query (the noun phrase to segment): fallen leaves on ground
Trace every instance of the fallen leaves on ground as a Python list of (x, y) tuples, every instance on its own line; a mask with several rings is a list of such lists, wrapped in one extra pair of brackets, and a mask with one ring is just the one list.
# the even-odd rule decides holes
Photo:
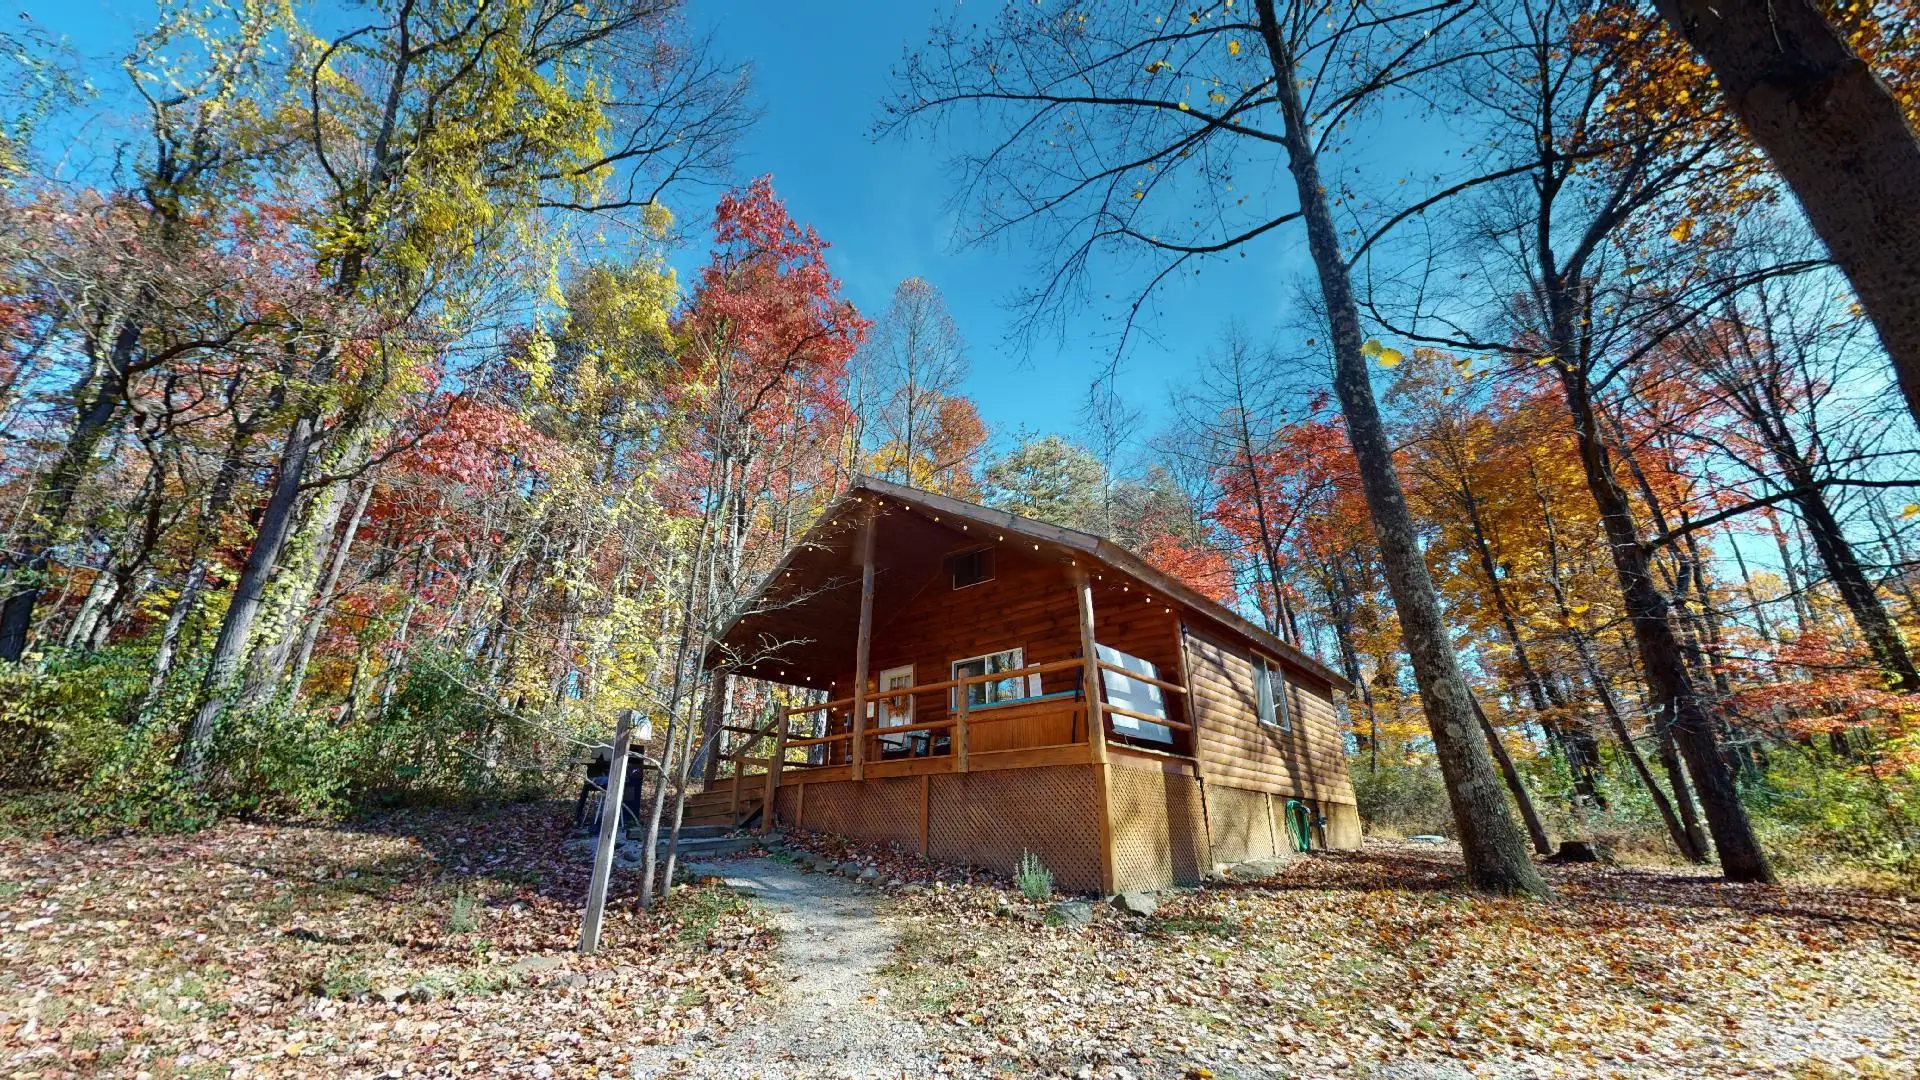
[[(1146, 919), (1104, 909), (1088, 927), (1055, 927), (990, 873), (930, 865), (895, 847), (796, 836), (789, 847), (871, 867), (896, 898), (882, 909), (903, 934), (886, 972), (887, 1006), (920, 1017), (951, 1075), (1187, 1078), (1266, 1076), (1912, 1076), (1920, 1069), (1920, 904), (1834, 888), (1734, 886), (1691, 871), (1550, 867), (1558, 895), (1546, 902), (1487, 899), (1464, 892), (1458, 855), (1402, 844), (1300, 859), (1275, 879), (1172, 894)], [(711, 1036), (764, 1015), (773, 941), (764, 923), (732, 894), (716, 886), (687, 889), (653, 916), (632, 911), (632, 875), (618, 876), (600, 956), (574, 954), (588, 862), (564, 851), (566, 809), (547, 805), (485, 813), (411, 813), (337, 829), (230, 823), (196, 835), (94, 841), (0, 838), (0, 1071), (9, 1076), (626, 1076), (633, 1047)]]
[(959, 1070), (987, 1075), (1112, 1077), (1279, 1076), (1920, 1076), (1920, 904), (1831, 888), (1738, 886), (1690, 872), (1598, 867), (1550, 868), (1558, 893), (1551, 901), (1499, 900), (1466, 893), (1458, 856), (1408, 845), (1370, 845), (1365, 853), (1315, 854), (1266, 882), (1217, 886), (1164, 898), (1154, 917), (1136, 919), (1106, 909), (1089, 927), (1052, 929), (1005, 889), (963, 886), (904, 897), (895, 914), (906, 930), (891, 973), (897, 1001), (921, 1014)]
[(10, 1076), (500, 1076), (559, 1077), (624, 1076), (631, 1047), (725, 1028), (751, 1014), (773, 944), (764, 922), (733, 894), (717, 886), (682, 889), (671, 903), (645, 916), (633, 908), (634, 875), (616, 872), (598, 956), (576, 954), (590, 862), (565, 850), (567, 807), (536, 804), (483, 813), (411, 812), (337, 828), (228, 823), (194, 835), (93, 840), (0, 838), (0, 1073)]

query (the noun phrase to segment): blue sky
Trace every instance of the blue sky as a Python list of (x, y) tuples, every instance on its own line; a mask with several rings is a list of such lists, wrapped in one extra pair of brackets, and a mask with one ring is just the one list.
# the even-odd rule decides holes
[[(896, 283), (912, 275), (927, 279), (942, 292), (971, 346), (972, 374), (967, 387), (997, 439), (1021, 429), (1071, 431), (1090, 381), (1111, 362), (1113, 336), (1127, 293), (1092, 302), (1067, 320), (1063, 335), (1015, 341), (1008, 296), (1035, 275), (1040, 261), (1016, 238), (997, 248), (960, 248), (955, 239), (966, 223), (951, 204), (956, 181), (943, 162), (951, 148), (918, 138), (872, 138), (892, 68), (938, 19), (964, 8), (957, 0), (860, 0), (829, 5), (765, 0), (713, 0), (689, 4), (689, 19), (725, 59), (750, 65), (761, 119), (737, 150), (740, 179), (769, 173), (793, 214), (831, 242), (829, 261), (854, 303), (872, 317), (884, 311)], [(1234, 318), (1259, 337), (1288, 321), (1292, 283), (1305, 269), (1298, 231), (1284, 229), (1252, 246), (1247, 257), (1173, 282), (1160, 291), (1157, 311), (1126, 356), (1119, 386), (1129, 405), (1145, 412), (1148, 427), (1156, 426), (1167, 391)], [(128, 104), (117, 60), (155, 17), (154, 0), (7, 0), (0, 12), (20, 11), (73, 46), (99, 81), (103, 112)], [(673, 209), (684, 221), (703, 220), (717, 192), (687, 192)], [(688, 269), (700, 264), (704, 242), (673, 260)], [(331, 4), (308, 9), (308, 18), (325, 23)]]
[[(1063, 340), (1013, 341), (1008, 295), (1036, 271), (1032, 253), (1013, 247), (957, 249), (956, 234), (965, 224), (950, 204), (956, 181), (943, 162), (949, 147), (892, 135), (876, 143), (869, 135), (888, 91), (888, 73), (937, 21), (961, 6), (953, 0), (813, 4), (758, 1), (694, 6), (693, 15), (725, 55), (750, 61), (763, 119), (741, 148), (739, 167), (748, 175), (770, 173), (792, 212), (834, 245), (828, 257), (852, 301), (872, 316), (883, 311), (896, 283), (910, 275), (925, 278), (942, 292), (971, 346), (973, 373), (968, 389), (997, 435), (1019, 428), (1071, 430), (1089, 381), (1110, 362), (1114, 322), (1122, 313), (1121, 297), (1095, 304), (1068, 323)], [(1287, 235), (1225, 270), (1209, 270), (1163, 291), (1152, 340), (1138, 343), (1125, 360), (1120, 387), (1129, 404), (1152, 415), (1168, 388), (1233, 317), (1260, 334), (1281, 319), (1295, 269), (1286, 271), (1299, 238)]]

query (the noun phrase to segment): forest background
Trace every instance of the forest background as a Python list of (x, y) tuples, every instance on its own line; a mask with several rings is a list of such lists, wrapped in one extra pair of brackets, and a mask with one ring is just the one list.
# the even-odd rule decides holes
[[(1708, 859), (1717, 845), (1674, 702), (1694, 703), (1761, 847), (1788, 870), (1920, 875), (1920, 683), (1908, 644), (1920, 616), (1915, 427), (1876, 329), (1699, 61), (1650, 8), (1594, 3), (1414, 7), (1314, 36), (1318, 8), (1299, 9), (1297, 49), (1324, 59), (1308, 117), (1365, 323), (1363, 348), (1415, 534), (1383, 538), (1348, 437), (1330, 311), (1299, 242), (1289, 156), (1232, 119), (1277, 106), (1254, 60), (1269, 8), (1041, 5), (978, 22), (919, 11), (745, 20), (643, 1), (586, 6), (519, 0), (503, 6), (404, 3), (308, 12), (260, 2), (159, 7), (118, 42), (35, 13), (7, 29), (0, 254), (1, 783), (77, 827), (193, 827), (223, 814), (334, 815), (402, 802), (509, 798), (562, 791), (622, 709), (646, 713), (691, 778), (723, 715), (768, 707), (765, 688), (709, 676), (706, 644), (821, 507), (861, 471), (1113, 537), (1343, 670), (1355, 786), (1375, 830), (1454, 832), (1447, 777), (1383, 552), (1413, 553), (1430, 574), (1505, 784), (1537, 849), (1576, 836), (1655, 858)], [(1900, 4), (1831, 13), (1913, 117), (1914, 21)], [(1616, 489), (1672, 646), (1651, 655), (1599, 501)], [(1066, 107), (1043, 91), (1069, 77), (1102, 90)], [(1032, 108), (1037, 125), (980, 105), (988, 91)], [(1085, 67), (1001, 66), (1043, 48)], [(1578, 333), (1549, 317), (1572, 296)]]

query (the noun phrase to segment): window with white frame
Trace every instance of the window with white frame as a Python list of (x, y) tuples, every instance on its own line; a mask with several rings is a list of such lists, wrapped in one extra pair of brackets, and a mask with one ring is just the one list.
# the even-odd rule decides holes
[[(970, 683), (963, 688), (956, 687), (952, 701), (956, 708), (959, 702), (959, 692), (964, 688), (969, 709), (1040, 695), (1040, 679), (1038, 675), (1023, 677), (1015, 675), (1007, 678)], [(1023, 648), (1014, 648), (957, 661), (952, 664), (952, 678), (956, 680), (1017, 670), (1025, 666)]]
[(1259, 722), (1287, 733), (1292, 727), (1285, 676), (1279, 664), (1257, 654), (1252, 657)]

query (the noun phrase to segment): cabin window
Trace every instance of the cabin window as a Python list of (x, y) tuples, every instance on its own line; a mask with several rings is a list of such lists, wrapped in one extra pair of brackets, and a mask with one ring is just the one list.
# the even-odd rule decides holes
[[(955, 688), (954, 707), (958, 707), (960, 690), (964, 688), (969, 709), (1021, 699), (1041, 694), (1039, 675), (1017, 676), (971, 683), (963, 688)], [(1015, 648), (954, 662), (952, 666), (952, 678), (956, 680), (971, 677), (1018, 670), (1025, 666), (1023, 648)]]
[(1253, 664), (1259, 723), (1289, 733), (1293, 729), (1287, 697), (1287, 687), (1283, 671), (1279, 664), (1256, 654), (1253, 658)]
[(948, 556), (948, 566), (951, 577), (952, 589), (957, 590), (994, 579), (993, 553), (990, 547)]

